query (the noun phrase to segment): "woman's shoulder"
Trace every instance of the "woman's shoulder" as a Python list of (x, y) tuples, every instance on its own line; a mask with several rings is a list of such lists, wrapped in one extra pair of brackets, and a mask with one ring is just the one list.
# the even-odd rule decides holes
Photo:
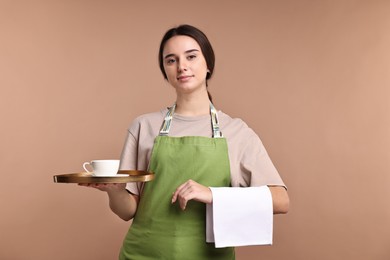
[(218, 114), (220, 123), (223, 128), (245, 129), (250, 129), (249, 127), (244, 120), (238, 117), (232, 117), (229, 115), (221, 111), (219, 111)]
[(233, 138), (235, 140), (240, 140), (240, 142), (251, 142), (255, 139), (259, 138), (257, 134), (242, 118), (236, 117), (232, 117), (229, 115), (221, 111), (219, 111), (218, 116), (219, 114), (219, 118), (221, 129), (225, 137), (229, 139)]
[(163, 109), (159, 111), (142, 114), (133, 119), (128, 128), (130, 132), (138, 132), (140, 128), (144, 128), (147, 127), (151, 128), (158, 127), (160, 126), (164, 118), (167, 111), (167, 108)]
[(160, 122), (163, 117), (164, 119), (164, 117), (167, 112), (167, 108), (165, 108), (158, 111), (142, 114), (136, 117), (133, 121), (134, 122), (143, 123), (148, 122), (152, 122), (156, 120), (160, 120)]

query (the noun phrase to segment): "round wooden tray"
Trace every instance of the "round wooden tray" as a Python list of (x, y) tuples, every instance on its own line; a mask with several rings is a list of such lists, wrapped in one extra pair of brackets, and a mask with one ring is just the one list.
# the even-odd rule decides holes
[(140, 182), (146, 182), (150, 181), (154, 179), (154, 173), (145, 171), (129, 170), (119, 170), (117, 176), (108, 176), (100, 177), (94, 176), (87, 172), (75, 173), (56, 175), (53, 176), (55, 183), (117, 183)]

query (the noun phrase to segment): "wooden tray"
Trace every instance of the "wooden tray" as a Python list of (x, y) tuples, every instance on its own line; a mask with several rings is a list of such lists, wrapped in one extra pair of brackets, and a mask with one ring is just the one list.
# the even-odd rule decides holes
[(55, 183), (117, 183), (140, 182), (146, 182), (150, 181), (154, 179), (154, 173), (150, 172), (133, 170), (118, 170), (118, 176), (108, 176), (100, 177), (94, 176), (89, 173), (85, 172), (75, 173), (56, 175), (53, 176)]

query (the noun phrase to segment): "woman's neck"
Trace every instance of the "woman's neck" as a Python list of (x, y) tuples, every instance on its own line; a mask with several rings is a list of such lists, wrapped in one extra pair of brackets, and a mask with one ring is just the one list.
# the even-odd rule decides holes
[(185, 116), (198, 116), (205, 115), (210, 113), (210, 101), (207, 94), (207, 90), (204, 94), (196, 97), (192, 95), (190, 96), (185, 96), (179, 95), (177, 96), (175, 113)]

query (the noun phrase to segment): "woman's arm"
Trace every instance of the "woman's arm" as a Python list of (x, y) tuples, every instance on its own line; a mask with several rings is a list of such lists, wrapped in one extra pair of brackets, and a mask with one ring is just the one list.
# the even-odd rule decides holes
[(111, 210), (122, 219), (126, 221), (131, 220), (134, 216), (137, 210), (139, 200), (139, 196), (129, 193), (126, 189), (126, 184), (80, 184), (81, 186), (85, 186), (95, 188), (99, 190), (107, 192), (109, 200), (109, 205)]
[[(194, 200), (205, 203), (212, 203), (212, 193), (209, 188), (199, 184), (192, 180), (190, 180), (179, 186), (172, 196), (172, 204), (178, 200), (181, 208), (185, 210), (187, 202), (190, 200)], [(271, 192), (273, 204), (273, 214), (286, 214), (289, 209), (289, 198), (288, 194), (286, 190), (283, 186), (268, 186)]]
[(289, 197), (287, 192), (285, 188), (281, 186), (268, 186), (270, 190), (272, 195), (273, 205), (273, 210), (274, 214), (286, 214), (289, 210)]

